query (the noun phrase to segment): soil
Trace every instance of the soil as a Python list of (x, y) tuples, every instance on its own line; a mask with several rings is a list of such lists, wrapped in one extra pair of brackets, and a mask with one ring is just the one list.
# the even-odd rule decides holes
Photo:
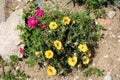
[[(99, 46), (96, 50), (95, 55), (94, 59), (93, 57), (93, 62), (89, 66), (96, 67), (105, 71), (103, 76), (102, 77), (98, 77), (95, 75), (94, 75), (90, 77), (84, 77), (82, 76), (82, 72), (79, 70), (73, 70), (73, 72), (69, 74), (67, 75), (69, 76), (63, 76), (61, 77), (57, 76), (51, 77), (47, 76), (46, 72), (45, 67), (41, 68), (37, 65), (31, 68), (26, 64), (25, 63), (24, 61), (20, 62), (21, 67), (20, 69), (25, 72), (25, 73), (31, 77), (31, 78), (27, 80), (104, 80), (104, 78), (109, 72), (113, 79), (114, 80), (120, 80), (120, 47), (120, 10), (116, 8), (115, 7), (116, 15), (116, 16), (111, 19), (107, 18), (110, 21), (109, 24), (105, 24), (104, 26), (104, 30), (102, 32), (104, 35), (102, 39), (98, 42)], [(53, 3), (57, 1), (55, 0), (52, 1), (54, 2), (52, 2), (49, 0), (43, 2), (42, 7), (48, 5), (50, 5), (52, 10), (53, 9), (56, 7), (52, 4), (55, 4), (56, 6), (58, 5), (60, 6), (56, 9), (63, 10), (67, 10), (65, 9), (75, 12), (79, 11), (80, 12), (84, 11), (84, 8), (80, 6), (76, 5), (75, 8), (72, 3), (68, 4), (66, 3), (70, 0), (57, 0), (59, 2), (55, 3)], [(6, 10), (6, 19), (10, 14), (12, 9), (13, 12), (16, 8), (16, 7), (20, 5), (20, 7), (16, 9), (23, 8), (26, 4), (27, 3), (23, 1), (11, 0), (6, 0), (6, 5), (7, 3)], [(112, 10), (112, 9), (108, 7), (104, 9), (106, 10), (106, 14), (107, 13)]]

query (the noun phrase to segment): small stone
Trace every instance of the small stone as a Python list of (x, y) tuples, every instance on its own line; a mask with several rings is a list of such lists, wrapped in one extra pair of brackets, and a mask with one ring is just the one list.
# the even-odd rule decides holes
[(93, 63), (92, 66), (95, 66), (95, 63)]
[(113, 28), (108, 28), (108, 30), (111, 30)]
[(16, 0), (20, 2), (21, 1), (23, 0)]
[(118, 41), (120, 44), (120, 39)]
[(112, 78), (110, 74), (107, 74), (104, 78), (104, 80), (112, 80)]
[(19, 70), (21, 66), (16, 66), (15, 70)]
[(108, 17), (112, 19), (116, 14), (116, 12), (114, 11), (109, 11), (107, 15), (108, 15)]
[(120, 38), (120, 36), (117, 36), (117, 38)]
[(108, 58), (108, 55), (105, 55), (104, 58)]
[(19, 4), (17, 7), (14, 8), (17, 9), (21, 6)]
[(116, 37), (113, 33), (112, 36), (114, 39)]
[(78, 80), (80, 78), (77, 76), (74, 77)]
[(23, 54), (18, 53), (18, 57), (21, 58), (23, 58)]
[(93, 80), (90, 78), (88, 78), (88, 80)]
[(117, 59), (120, 60), (120, 58)]
[(115, 76), (120, 77), (120, 75), (116, 74), (118, 75)]

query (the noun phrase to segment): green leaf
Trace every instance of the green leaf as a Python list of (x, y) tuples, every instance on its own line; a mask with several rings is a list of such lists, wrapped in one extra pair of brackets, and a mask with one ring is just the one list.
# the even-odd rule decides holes
[(19, 60), (18, 56), (14, 55), (11, 55), (10, 58), (12, 62), (16, 61), (20, 61)]

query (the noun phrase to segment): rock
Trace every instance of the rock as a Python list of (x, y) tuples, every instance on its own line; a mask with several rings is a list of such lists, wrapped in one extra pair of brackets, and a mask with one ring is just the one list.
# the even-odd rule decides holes
[(21, 0), (16, 0), (19, 1), (23, 1)]
[(118, 41), (120, 44), (120, 39)]
[(18, 10), (17, 10), (10, 15), (6, 21), (1, 23), (0, 26), (0, 55), (4, 58), (2, 59), (6, 60), (6, 57), (12, 55), (18, 55), (18, 53), (15, 53), (15, 50), (17, 50), (17, 45), (20, 44), (20, 39), (19, 38), (20, 32), (21, 31), (17, 30), (17, 25), (18, 25), (22, 23), (22, 9)]
[(112, 78), (110, 74), (111, 73), (107, 74), (104, 78), (104, 80), (112, 80)]
[(22, 66), (16, 66), (15, 70), (19, 70), (21, 67)]
[(116, 14), (116, 12), (114, 11), (109, 11), (107, 15), (108, 17), (112, 19)]
[(88, 80), (93, 80), (90, 78), (88, 78)]
[(5, 21), (5, 10), (4, 12), (5, 4), (5, 0), (0, 0), (0, 23), (4, 21)]
[(120, 38), (120, 36), (117, 36), (117, 38)]
[(106, 55), (105, 54), (104, 58), (108, 58), (110, 56)]

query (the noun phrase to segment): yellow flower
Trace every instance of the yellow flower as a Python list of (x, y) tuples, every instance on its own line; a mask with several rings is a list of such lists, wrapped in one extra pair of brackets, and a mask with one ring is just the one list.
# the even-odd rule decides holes
[(91, 60), (87, 57), (85, 56), (82, 58), (83, 64), (88, 64), (90, 61)]
[(56, 75), (56, 69), (54, 67), (50, 66), (48, 66), (47, 69), (47, 73), (49, 76), (53, 76)]
[(82, 52), (86, 52), (88, 49), (87, 45), (85, 44), (79, 44), (78, 49)]
[(87, 54), (87, 57), (91, 57), (92, 55), (89, 51)]
[(69, 24), (71, 20), (69, 17), (64, 17), (62, 21), (63, 24)]
[(35, 54), (38, 58), (40, 54), (40, 51), (36, 51)]
[(57, 28), (58, 26), (56, 22), (50, 22), (49, 26), (51, 30), (53, 30)]
[(71, 66), (75, 66), (75, 65), (77, 62), (77, 57), (75, 56), (71, 58), (68, 58), (68, 64)]
[(62, 47), (62, 43), (60, 41), (56, 40), (55, 42), (54, 40), (54, 45), (59, 51)]
[(45, 57), (49, 59), (53, 57), (54, 54), (52, 50), (48, 50), (46, 51), (45, 52)]

